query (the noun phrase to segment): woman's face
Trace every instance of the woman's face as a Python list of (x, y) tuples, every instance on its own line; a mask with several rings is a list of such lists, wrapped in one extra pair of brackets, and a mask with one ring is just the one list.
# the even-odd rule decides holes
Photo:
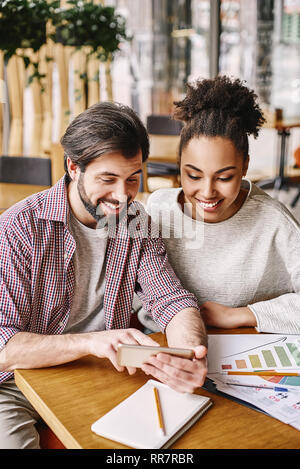
[(246, 175), (249, 160), (244, 161), (243, 155), (238, 151), (233, 143), (229, 139), (222, 137), (203, 137), (191, 139), (182, 151), (180, 168), (181, 170), (181, 182), (184, 194), (184, 203), (188, 203), (192, 204), (192, 217), (195, 219), (200, 219), (210, 223), (216, 223), (227, 219), (237, 212), (244, 202), (246, 194), (241, 188), (242, 177)]

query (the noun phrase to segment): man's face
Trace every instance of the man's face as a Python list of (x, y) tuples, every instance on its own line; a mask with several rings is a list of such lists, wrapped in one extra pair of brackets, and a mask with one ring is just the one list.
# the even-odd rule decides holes
[(140, 150), (137, 155), (131, 158), (125, 158), (121, 153), (117, 152), (103, 155), (93, 160), (88, 164), (84, 173), (81, 172), (78, 165), (73, 180), (77, 187), (78, 197), (76, 197), (76, 203), (72, 207), (73, 211), (79, 211), (82, 215), (84, 209), (89, 224), (98, 223), (105, 217), (113, 217), (117, 222), (121, 216), (122, 211), (126, 211), (127, 206), (132, 202), (138, 191), (140, 182), (140, 175), (142, 171), (142, 153)]

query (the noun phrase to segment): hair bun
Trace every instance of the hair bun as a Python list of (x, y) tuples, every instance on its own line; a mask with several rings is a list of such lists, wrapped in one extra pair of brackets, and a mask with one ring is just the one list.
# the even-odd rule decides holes
[(259, 129), (265, 120), (257, 102), (257, 96), (253, 91), (246, 87), (240, 79), (231, 79), (226, 76), (219, 76), (213, 79), (206, 79), (198, 80), (193, 84), (187, 84), (187, 96), (181, 101), (175, 102), (174, 118), (182, 121), (187, 122), (195, 118), (200, 114), (216, 111), (235, 120), (237, 124), (245, 133), (257, 136)]

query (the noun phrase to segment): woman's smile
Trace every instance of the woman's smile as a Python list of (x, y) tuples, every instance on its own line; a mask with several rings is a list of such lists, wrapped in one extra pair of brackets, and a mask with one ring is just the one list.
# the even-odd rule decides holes
[(201, 208), (207, 212), (212, 212), (217, 210), (221, 204), (223, 200), (224, 199), (221, 199), (210, 201), (199, 200), (199, 199), (195, 197), (196, 202)]

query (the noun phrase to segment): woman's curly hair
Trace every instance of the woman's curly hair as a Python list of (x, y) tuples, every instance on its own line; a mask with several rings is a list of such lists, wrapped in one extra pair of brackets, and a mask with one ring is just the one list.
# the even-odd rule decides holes
[(181, 132), (181, 138), (179, 152), (180, 157), (183, 149), (188, 143), (191, 138), (203, 136), (212, 137), (219, 136), (227, 138), (231, 140), (239, 151), (247, 158), (249, 149), (248, 140), (248, 136), (252, 135), (256, 138), (262, 125), (265, 121), (261, 110), (257, 102), (257, 95), (251, 90), (245, 86), (241, 80), (237, 79), (231, 79), (226, 76), (219, 76), (213, 79), (208, 79), (198, 80), (194, 85), (188, 84), (186, 97), (181, 101), (175, 102), (175, 110), (173, 114), (174, 119), (184, 121), (185, 124)]

